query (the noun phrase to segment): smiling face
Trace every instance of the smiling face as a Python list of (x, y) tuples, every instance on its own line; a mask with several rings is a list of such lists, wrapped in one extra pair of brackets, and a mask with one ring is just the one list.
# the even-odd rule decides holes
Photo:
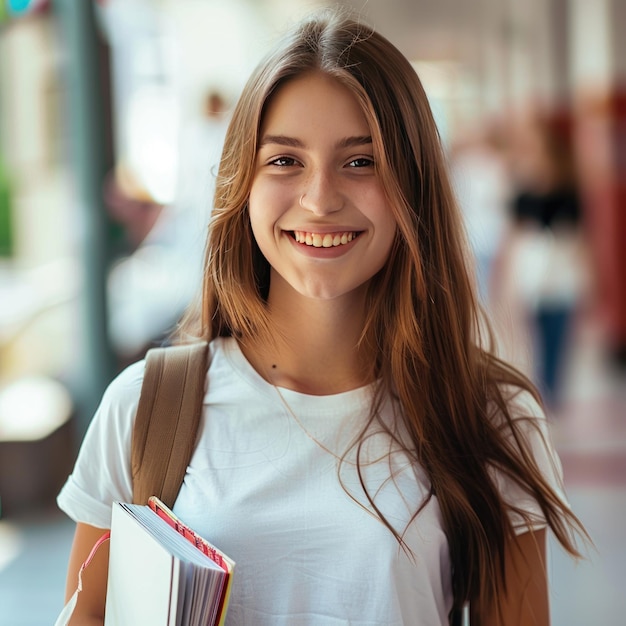
[(255, 172), (249, 198), (249, 211), (252, 229), (259, 248), (271, 266), (270, 301), (279, 289), (290, 289), (309, 298), (332, 299), (363, 292), (368, 282), (385, 265), (395, 236), (396, 223), (377, 174), (370, 128), (354, 95), (338, 81), (321, 73), (311, 72), (286, 83), (271, 97), (262, 123)]

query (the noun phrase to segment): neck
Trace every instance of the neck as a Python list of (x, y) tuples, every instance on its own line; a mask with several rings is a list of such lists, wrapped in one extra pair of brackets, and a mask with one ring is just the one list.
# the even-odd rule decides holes
[(272, 384), (312, 395), (328, 395), (354, 389), (371, 382), (368, 366), (372, 358), (359, 344), (365, 316), (364, 289), (362, 294), (352, 294), (348, 297), (327, 301), (308, 298), (293, 294), (288, 297), (273, 298), (271, 293), (268, 303), (272, 325), (277, 329), (276, 341), (270, 344), (252, 341), (241, 345), (243, 353), (259, 374)]

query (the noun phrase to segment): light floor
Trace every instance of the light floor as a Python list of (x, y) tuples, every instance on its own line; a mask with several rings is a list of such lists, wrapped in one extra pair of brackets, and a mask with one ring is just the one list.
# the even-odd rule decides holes
[[(626, 378), (609, 369), (600, 354), (601, 337), (594, 323), (581, 324), (572, 348), (566, 387), (567, 402), (560, 414), (552, 417), (553, 435), (563, 463), (566, 485), (573, 509), (586, 525), (595, 545), (587, 551), (587, 559), (576, 564), (553, 542), (550, 547), (550, 567), (553, 626), (623, 626), (626, 622)], [(59, 513), (53, 511), (36, 519), (16, 521), (0, 521), (0, 626), (51, 626), (61, 608), (64, 590), (66, 561), (73, 530), (72, 525)]]

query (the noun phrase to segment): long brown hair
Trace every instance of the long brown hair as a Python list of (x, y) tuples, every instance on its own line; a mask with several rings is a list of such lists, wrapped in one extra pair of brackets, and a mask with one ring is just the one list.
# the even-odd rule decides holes
[[(481, 318), (468, 265), (461, 219), (450, 184), (438, 132), (421, 82), (409, 62), (389, 41), (359, 21), (333, 11), (324, 11), (302, 22), (259, 66), (248, 82), (235, 109), (227, 135), (217, 181), (214, 207), (207, 247), (201, 310), (190, 314), (182, 329), (193, 333), (193, 319), (201, 325), (193, 334), (208, 339), (218, 336), (271, 338), (272, 331), (265, 307), (270, 271), (253, 238), (246, 205), (253, 178), (259, 131), (268, 99), (284, 82), (311, 70), (327, 73), (349, 87), (363, 108), (372, 132), (378, 172), (398, 224), (397, 234), (388, 263), (371, 282), (363, 339), (377, 354), (373, 373), (382, 383), (382, 392), (395, 396), (402, 408), (402, 419), (411, 439), (411, 453), (427, 473), (441, 509), (452, 562), (454, 603), (457, 608), (467, 601), (497, 599), (504, 586), (504, 553), (506, 541), (515, 535), (509, 515), (513, 509), (530, 523), (527, 515), (504, 502), (489, 471), (496, 467), (537, 501), (550, 528), (567, 551), (578, 556), (571, 530), (585, 531), (542, 476), (532, 457), (518, 420), (510, 414), (510, 399), (517, 389), (537, 393), (526, 378), (492, 354), (479, 329), (487, 327)], [(402, 545), (402, 536), (379, 514)], [(415, 516), (426, 503), (415, 503)]]

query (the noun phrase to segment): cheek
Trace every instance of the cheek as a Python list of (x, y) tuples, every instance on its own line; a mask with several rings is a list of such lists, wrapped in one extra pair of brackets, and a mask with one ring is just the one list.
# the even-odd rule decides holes
[(253, 234), (257, 240), (262, 234), (263, 225), (269, 222), (271, 218), (271, 205), (268, 206), (261, 188), (257, 186), (252, 186), (248, 201), (248, 208), (249, 218)]
[(268, 260), (268, 254), (271, 254), (271, 246), (275, 240), (275, 230), (278, 217), (272, 209), (276, 206), (275, 203), (264, 201), (261, 195), (251, 193), (249, 198), (248, 213), (252, 235), (263, 255)]
[(252, 234), (255, 240), (263, 252), (264, 244), (264, 239), (268, 236), (264, 234), (264, 230), (261, 223), (259, 219), (258, 213), (254, 209), (252, 204), (249, 210), (249, 217)]
[(289, 197), (285, 190), (276, 185), (262, 181), (254, 183), (250, 191), (248, 203), (250, 218), (255, 228), (265, 228), (272, 227), (284, 212), (289, 205)]
[[(395, 243), (398, 232), (398, 225), (393, 217), (388, 217), (381, 226), (380, 230), (382, 237), (381, 235), (379, 250), (380, 250), (382, 259), (381, 268), (388, 263)], [(388, 213), (391, 216), (391, 212)]]
[(377, 229), (381, 235), (382, 239), (387, 241), (389, 249), (391, 248), (398, 229), (398, 223), (387, 201), (382, 199), (380, 206), (384, 207), (377, 211), (376, 215), (372, 216), (372, 221), (377, 225)]

